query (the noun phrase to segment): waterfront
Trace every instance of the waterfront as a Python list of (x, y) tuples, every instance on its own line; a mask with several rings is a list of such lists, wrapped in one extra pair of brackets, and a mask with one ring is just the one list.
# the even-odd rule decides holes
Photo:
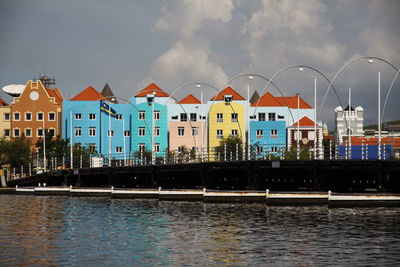
[(398, 242), (400, 235), (400, 208), (363, 208), (329, 209), (325, 206), (295, 207), (269, 207), (260, 203), (238, 204), (217, 204), (198, 202), (176, 202), (152, 200), (124, 200), (104, 198), (4, 195), (0, 195), (0, 265), (79, 265), (113, 266), (142, 265), (222, 265), (314, 265), (318, 266), (335, 265), (398, 265), (400, 246)]

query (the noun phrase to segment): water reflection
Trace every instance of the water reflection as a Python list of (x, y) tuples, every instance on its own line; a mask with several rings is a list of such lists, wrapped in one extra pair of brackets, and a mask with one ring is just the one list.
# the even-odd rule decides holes
[(386, 265), (395, 265), (400, 259), (398, 241), (400, 237), (400, 208), (346, 209), (329, 209), (325, 206), (317, 207), (268, 207), (263, 204), (216, 204), (197, 202), (173, 202), (153, 200), (120, 200), (105, 198), (42, 197), (34, 196), (0, 195), (0, 265), (81, 265), (114, 266), (139, 265), (143, 266), (164, 265), (312, 265), (320, 266), (331, 265), (367, 265), (371, 264)]

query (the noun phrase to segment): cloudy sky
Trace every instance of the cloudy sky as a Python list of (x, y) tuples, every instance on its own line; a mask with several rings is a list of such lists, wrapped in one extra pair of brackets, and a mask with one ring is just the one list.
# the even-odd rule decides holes
[[(400, 68), (400, 1), (339, 0), (335, 1), (303, 0), (253, 0), (210, 0), (132, 1), (70, 0), (66, 1), (48, 0), (0, 0), (0, 87), (15, 83), (22, 84), (45, 73), (56, 80), (56, 84), (67, 100), (89, 86), (101, 90), (107, 82), (118, 97), (129, 98), (153, 81), (170, 94), (185, 83), (202, 82), (221, 88), (229, 80), (241, 74), (255, 73), (270, 79), (280, 69), (296, 65), (305, 65), (316, 69), (331, 79), (346, 62), (364, 56), (372, 56), (387, 60), (395, 66)], [(368, 64), (368, 60), (359, 60), (349, 65), (338, 75), (334, 85), (342, 102), (347, 103), (347, 91), (351, 86), (353, 106), (363, 105), (366, 114), (365, 123), (377, 123), (377, 102), (378, 72), (381, 72), (382, 106), (396, 70), (387, 63), (375, 60), (373, 64)], [(293, 95), (298, 92), (312, 105), (314, 77), (317, 77), (318, 109), (329, 84), (320, 74), (308, 69), (301, 72), (295, 67), (276, 75), (273, 81), (287, 95)], [(400, 81), (396, 81), (387, 104), (384, 120), (400, 119)], [(333, 128), (334, 108), (339, 104), (334, 92), (329, 92), (320, 118)], [(250, 82), (251, 91), (269, 91), (274, 95), (280, 95), (274, 87), (266, 88), (266, 81), (261, 78), (256, 78)], [(249, 80), (244, 76), (229, 84), (245, 97)], [(191, 92), (200, 97), (199, 89), (189, 85), (175, 94), (178, 100)], [(208, 98), (214, 93), (211, 87), (204, 86), (200, 88)], [(10, 102), (9, 97), (0, 91), (0, 96)]]

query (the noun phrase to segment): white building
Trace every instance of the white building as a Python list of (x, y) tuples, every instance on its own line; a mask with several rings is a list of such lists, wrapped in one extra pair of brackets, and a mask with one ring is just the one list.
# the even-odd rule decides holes
[(364, 136), (363, 125), (364, 110), (360, 105), (354, 110), (352, 106), (349, 112), (349, 105), (343, 110), (340, 106), (335, 109), (335, 137), (336, 141), (341, 142), (348, 138), (349, 132), (351, 136)]

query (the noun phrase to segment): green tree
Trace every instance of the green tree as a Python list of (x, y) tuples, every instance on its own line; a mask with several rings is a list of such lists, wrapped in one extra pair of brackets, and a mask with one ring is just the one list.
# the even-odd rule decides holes
[(31, 144), (29, 139), (28, 139), (23, 135), (20, 137), (13, 138), (9, 141), (3, 140), (1, 145), (4, 150), (3, 156), (0, 157), (2, 161), (6, 164), (10, 164), (10, 168), (19, 168), (22, 166), (28, 166), (31, 160), (31, 150), (30, 148)]
[[(241, 160), (242, 158), (243, 153), (242, 146), (242, 141), (240, 138), (229, 135), (227, 138), (224, 138), (220, 141), (219, 146), (215, 147), (215, 158), (217, 158), (219, 154), (219, 160), (222, 161), (224, 160), (225, 147), (226, 145), (226, 157), (229, 161), (231, 152), (232, 152), (232, 159), (236, 161), (236, 147), (237, 149), (238, 159)], [(253, 147), (251, 146), (251, 151)], [(247, 152), (247, 148), (246, 146), (246, 150)], [(211, 156), (210, 159), (212, 158)]]

